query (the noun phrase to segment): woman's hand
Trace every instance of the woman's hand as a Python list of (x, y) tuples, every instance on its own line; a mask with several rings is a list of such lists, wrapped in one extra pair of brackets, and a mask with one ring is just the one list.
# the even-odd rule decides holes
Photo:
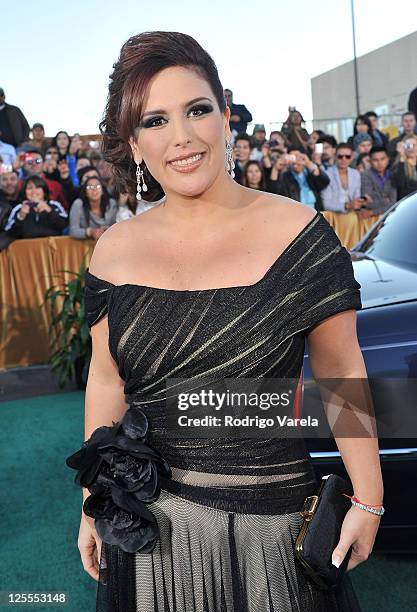
[(30, 207), (28, 203), (30, 201), (26, 200), (22, 203), (22, 204), (21, 208), (18, 213), (20, 217), (25, 218), (30, 211)]
[(347, 513), (343, 522), (339, 542), (332, 554), (332, 562), (339, 567), (352, 544), (352, 553), (347, 568), (348, 572), (362, 562), (366, 560), (372, 551), (380, 521), (380, 517), (358, 507), (352, 506)]
[(102, 542), (97, 533), (94, 526), (94, 521), (92, 518), (88, 517), (82, 512), (79, 531), (78, 541), (78, 545), (84, 570), (93, 578), (98, 581), (99, 577), (99, 568), (101, 552), (101, 546)]
[(46, 201), (42, 201), (38, 202), (35, 208), (37, 212), (46, 212), (50, 213), (52, 209), (52, 207), (48, 205)]
[(55, 159), (51, 158), (45, 161), (43, 165), (43, 171), (50, 174), (54, 172), (57, 168), (57, 163)]

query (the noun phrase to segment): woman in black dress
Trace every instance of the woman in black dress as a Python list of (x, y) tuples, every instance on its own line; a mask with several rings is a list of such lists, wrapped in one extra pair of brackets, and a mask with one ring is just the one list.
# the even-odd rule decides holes
[[(98, 240), (86, 276), (86, 316), (91, 329), (93, 348), (85, 402), (85, 440), (92, 438), (72, 459), (85, 497), (78, 542), (84, 569), (98, 581), (97, 611), (260, 612), (360, 610), (348, 576), (334, 592), (321, 591), (308, 579), (294, 557), (294, 543), (302, 521), (299, 513), (305, 498), (317, 490), (305, 443), (300, 438), (248, 439), (194, 439), (167, 435), (164, 419), (170, 379), (277, 377), (299, 379), (306, 337), (314, 376), (367, 378), (356, 334), (355, 309), (361, 308), (359, 285), (354, 279), (350, 257), (323, 216), (311, 208), (282, 197), (247, 188), (234, 182), (228, 108), (213, 60), (191, 36), (174, 32), (147, 32), (131, 38), (124, 45), (111, 77), (106, 113), (101, 125), (106, 159), (112, 163), (120, 188), (155, 202), (165, 193), (166, 202), (109, 229)], [(336, 439), (358, 498), (371, 505), (382, 504), (382, 484), (376, 439)], [(364, 560), (371, 551), (380, 519), (354, 505), (347, 514), (333, 560), (337, 565), (353, 543), (349, 569)]]

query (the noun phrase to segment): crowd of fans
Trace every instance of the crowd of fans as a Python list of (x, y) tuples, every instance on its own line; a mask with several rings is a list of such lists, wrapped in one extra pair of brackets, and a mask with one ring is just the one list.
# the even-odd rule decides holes
[[(230, 126), (233, 136), (236, 181), (248, 187), (289, 197), (321, 211), (327, 210), (345, 214), (353, 211), (363, 219), (381, 214), (399, 199), (417, 190), (417, 147), (416, 118), (412, 110), (403, 114), (400, 135), (391, 140), (378, 129), (378, 116), (372, 110), (357, 117), (351, 137), (345, 142), (337, 142), (334, 136), (318, 130), (307, 133), (301, 113), (294, 107), (289, 107), (288, 117), (279, 131), (271, 131), (268, 139), (264, 125), (256, 123), (251, 135), (247, 134), (248, 123), (252, 122), (252, 115), (244, 105), (234, 103), (232, 91), (227, 89), (224, 96), (231, 111)], [(141, 213), (155, 205), (118, 190), (114, 182), (111, 166), (101, 157), (99, 140), (86, 141), (78, 133), (71, 136), (65, 131), (59, 131), (53, 139), (46, 138), (43, 125), (35, 122), (31, 129), (21, 109), (5, 102), (5, 91), (0, 88), (0, 250), (16, 239), (66, 234), (75, 239), (97, 238), (113, 224)]]

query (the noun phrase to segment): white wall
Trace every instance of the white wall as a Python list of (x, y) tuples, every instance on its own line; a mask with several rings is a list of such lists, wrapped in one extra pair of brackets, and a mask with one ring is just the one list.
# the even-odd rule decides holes
[[(411, 34), (358, 58), (358, 74), (360, 113), (375, 109), (378, 114), (389, 113), (400, 113), (407, 109), (408, 95), (417, 85), (417, 31)], [(311, 79), (313, 110), (313, 119), (339, 118), (349, 116), (356, 116), (353, 60), (315, 77)]]

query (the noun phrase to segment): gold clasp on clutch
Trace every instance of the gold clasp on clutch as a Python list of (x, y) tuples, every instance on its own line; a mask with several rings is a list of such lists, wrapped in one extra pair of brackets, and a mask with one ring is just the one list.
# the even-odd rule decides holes
[(314, 496), (310, 496), (305, 499), (303, 509), (300, 513), (303, 518), (307, 521), (311, 520), (314, 514), (318, 501), (318, 496), (316, 495), (312, 495)]

